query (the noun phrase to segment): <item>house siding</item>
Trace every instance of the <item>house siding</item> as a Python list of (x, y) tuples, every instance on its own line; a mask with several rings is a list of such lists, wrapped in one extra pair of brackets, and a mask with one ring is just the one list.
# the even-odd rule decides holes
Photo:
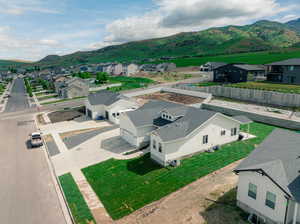
[[(237, 204), (239, 207), (247, 212), (255, 214), (266, 219), (267, 223), (274, 223), (283, 224), (284, 222), (285, 215), (287, 204), (287, 200), (282, 190), (278, 187), (267, 177), (262, 175), (255, 172), (240, 172), (239, 175), (237, 198), (238, 203)], [(276, 204), (274, 209), (269, 208), (265, 204), (266, 195), (267, 191), (274, 193), (276, 196)], [(248, 196), (248, 189), (249, 183), (255, 184), (257, 187), (257, 197), (258, 198), (254, 199)]]
[[(300, 66), (294, 66), (294, 70), (292, 71), (288, 70), (290, 66), (275, 66), (282, 70), (282, 72), (277, 72), (279, 73), (275, 74), (271, 71), (270, 72), (272, 66), (268, 68), (267, 80), (273, 82), (279, 82), (287, 84), (300, 84), (300, 75), (299, 77), (300, 70)], [(294, 80), (294, 82), (292, 82), (292, 76)]]
[[(162, 143), (163, 147), (163, 154), (157, 154), (157, 151), (151, 147), (151, 153), (153, 153), (162, 160), (166, 161), (164, 162), (175, 160), (198, 152), (202, 152), (208, 149), (218, 145), (222, 145), (228, 143), (238, 140), (239, 130), (239, 123), (223, 116), (219, 114), (198, 130), (197, 130), (191, 135), (187, 138), (181, 139), (176, 141), (168, 142), (164, 142), (157, 136), (153, 135), (150, 137), (158, 142)], [(231, 128), (237, 128), (237, 135), (231, 137)], [(208, 135), (208, 144), (203, 144), (203, 136)], [(225, 129), (226, 133), (225, 136), (221, 136), (221, 131)]]

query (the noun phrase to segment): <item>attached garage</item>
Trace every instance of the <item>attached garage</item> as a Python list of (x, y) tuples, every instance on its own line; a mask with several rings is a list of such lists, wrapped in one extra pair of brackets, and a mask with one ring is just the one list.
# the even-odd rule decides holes
[(124, 129), (121, 129), (120, 132), (121, 137), (130, 144), (134, 146), (137, 146), (137, 137), (135, 136), (131, 133)]

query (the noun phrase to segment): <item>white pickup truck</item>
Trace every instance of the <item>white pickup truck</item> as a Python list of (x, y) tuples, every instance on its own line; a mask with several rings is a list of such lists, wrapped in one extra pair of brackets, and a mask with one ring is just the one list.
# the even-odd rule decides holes
[(41, 133), (36, 132), (31, 134), (30, 135), (30, 142), (32, 147), (39, 147), (43, 145), (43, 143)]

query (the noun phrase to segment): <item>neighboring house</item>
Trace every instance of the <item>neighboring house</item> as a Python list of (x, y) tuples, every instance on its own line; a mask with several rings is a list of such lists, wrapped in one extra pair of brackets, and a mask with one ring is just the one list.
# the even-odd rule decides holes
[(133, 75), (139, 72), (139, 66), (136, 64), (133, 63), (129, 64), (124, 64), (123, 67), (123, 75), (128, 76), (129, 76)]
[(61, 78), (57, 79), (59, 80), (55, 82), (55, 86), (56, 92), (60, 98), (70, 98), (83, 97), (88, 95), (89, 93), (89, 83), (82, 79), (75, 77), (77, 78), (64, 79), (64, 81), (62, 81), (63, 79)]
[(119, 124), (119, 118), (121, 114), (125, 112), (134, 110), (138, 108), (139, 106), (134, 100), (124, 96), (124, 95), (106, 90), (102, 90), (95, 93), (93, 93), (88, 96), (88, 98), (85, 103), (86, 109), (86, 116), (96, 120), (101, 119), (106, 119), (112, 122), (112, 123)]
[(265, 68), (262, 66), (257, 65), (239, 64), (226, 64), (228, 65), (221, 66), (213, 70), (214, 82), (230, 83), (234, 83), (252, 81), (264, 79), (262, 78), (265, 77)]
[(119, 76), (123, 74), (123, 65), (120, 63), (115, 64), (113, 65), (113, 69), (111, 74), (117, 76)]
[(285, 83), (288, 84), (300, 84), (300, 58), (293, 58), (295, 59), (291, 59), (283, 61), (267, 64), (267, 80), (271, 82)]
[(239, 175), (237, 198), (237, 205), (250, 214), (252, 218), (261, 221), (256, 223), (278, 224), (276, 223), (287, 224), (296, 224), (300, 223), (300, 172), (300, 134), (295, 132), (281, 129), (275, 129), (241, 164), (233, 171)]
[(157, 72), (157, 65), (155, 64), (144, 64), (140, 66), (140, 71), (149, 72)]
[(176, 64), (172, 63), (161, 63), (162, 64), (158, 64), (156, 67), (156, 71), (159, 72), (163, 73), (164, 72), (174, 71), (176, 68)]
[(203, 110), (174, 103), (162, 101), (151, 101), (140, 108), (134, 111), (122, 114), (120, 118), (120, 129), (121, 137), (134, 146), (138, 148), (147, 147), (150, 143), (151, 158), (163, 166), (169, 165), (172, 161), (181, 159), (186, 156), (213, 148), (217, 146), (238, 140), (240, 129), (240, 123), (233, 119), (222, 114), (206, 110)]
[(208, 62), (205, 64), (200, 66), (200, 71), (205, 72), (212, 72), (213, 70), (225, 65), (227, 65), (227, 63), (221, 62)]

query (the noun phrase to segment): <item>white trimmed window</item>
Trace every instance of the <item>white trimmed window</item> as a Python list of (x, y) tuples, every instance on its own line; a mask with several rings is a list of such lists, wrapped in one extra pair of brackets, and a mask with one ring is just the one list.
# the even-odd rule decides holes
[(203, 136), (203, 144), (208, 144), (208, 135), (204, 135), (206, 136)]
[(265, 205), (270, 208), (273, 209), (275, 209), (276, 201), (276, 196), (275, 194), (268, 191), (266, 194), (266, 198)]
[(257, 186), (255, 184), (249, 183), (248, 192), (248, 196), (254, 199), (258, 198), (257, 197)]
[(236, 136), (237, 134), (237, 128), (232, 128), (231, 131), (231, 136)]
[(152, 145), (153, 149), (156, 149), (156, 141), (154, 139), (152, 142), (153, 147)]
[(226, 130), (222, 130), (221, 132), (221, 136), (225, 136), (226, 134)]
[(158, 150), (161, 154), (162, 152), (162, 145), (163, 144), (159, 143), (159, 148)]

